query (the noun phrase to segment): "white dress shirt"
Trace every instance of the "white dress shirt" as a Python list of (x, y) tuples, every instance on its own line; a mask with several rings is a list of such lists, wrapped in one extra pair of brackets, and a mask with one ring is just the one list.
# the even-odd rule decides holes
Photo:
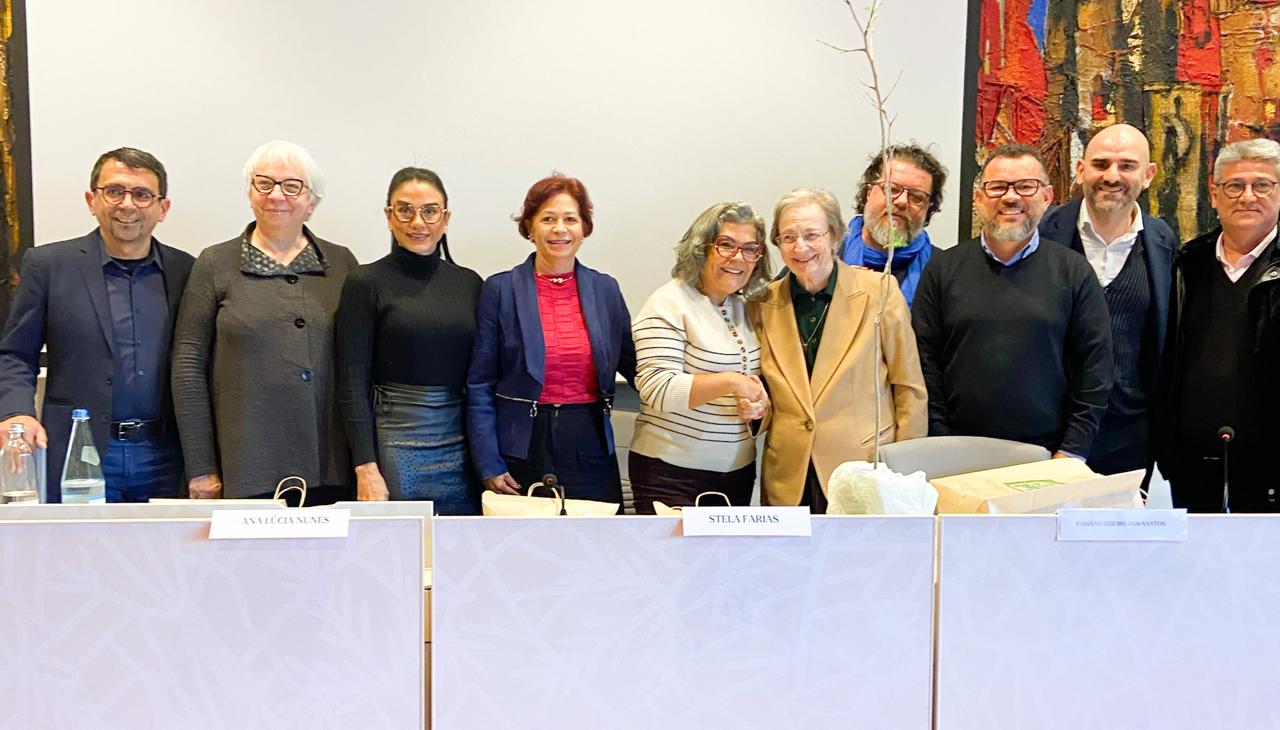
[(1250, 266), (1277, 235), (1277, 230), (1280, 226), (1276, 226), (1254, 249), (1239, 258), (1234, 265), (1228, 262), (1225, 256), (1223, 240), (1221, 234), (1217, 240), (1215, 252), (1216, 257), (1223, 267), (1225, 273), (1233, 283), (1238, 282)]
[(1081, 203), (1077, 226), (1086, 258), (1094, 270), (1101, 285), (1105, 288), (1117, 277), (1143, 228), (1142, 212), (1135, 205), (1133, 209), (1132, 222), (1127, 230), (1110, 243), (1105, 242), (1096, 232), (1088, 210), (1088, 201)]

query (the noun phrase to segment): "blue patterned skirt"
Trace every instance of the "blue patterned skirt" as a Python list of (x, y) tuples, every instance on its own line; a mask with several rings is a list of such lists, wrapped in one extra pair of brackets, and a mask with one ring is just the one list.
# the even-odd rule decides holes
[(438, 515), (479, 515), (478, 489), (473, 480), (465, 441), (464, 398), (460, 391), (442, 386), (419, 386), (385, 383), (374, 387), (375, 418), (380, 466), (391, 500), (431, 500)]

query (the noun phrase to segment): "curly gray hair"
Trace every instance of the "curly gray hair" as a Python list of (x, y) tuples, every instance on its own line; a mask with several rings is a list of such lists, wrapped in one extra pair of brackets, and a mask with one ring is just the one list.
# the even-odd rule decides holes
[(761, 246), (761, 254), (742, 291), (744, 298), (751, 300), (761, 296), (772, 277), (772, 269), (765, 240), (765, 226), (763, 218), (757, 214), (750, 205), (740, 202), (726, 202), (713, 205), (698, 215), (676, 246), (676, 262), (671, 271), (672, 277), (700, 290), (700, 280), (709, 252), (724, 223), (752, 224), (756, 231), (756, 242)]

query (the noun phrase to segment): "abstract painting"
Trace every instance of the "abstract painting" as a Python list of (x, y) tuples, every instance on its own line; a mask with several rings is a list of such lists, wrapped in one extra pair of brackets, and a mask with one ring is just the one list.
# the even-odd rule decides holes
[(0, 238), (0, 254), (4, 275), (0, 282), (0, 323), (7, 321), (9, 306), (17, 283), (22, 250), (32, 245), (32, 223), (30, 145), (25, 22), (25, 0), (0, 0)]
[[(973, 181), (985, 153), (1002, 143), (1019, 142), (1035, 145), (1047, 158), (1058, 203), (1071, 195), (1074, 167), (1092, 133), (1105, 126), (1124, 121), (1145, 131), (1152, 145), (1152, 159), (1159, 164), (1157, 176), (1140, 201), (1144, 208), (1168, 221), (1184, 241), (1216, 225), (1208, 203), (1207, 178), (1218, 149), (1227, 142), (1256, 137), (1280, 138), (1280, 0), (970, 0), (962, 179)], [(974, 234), (972, 210), (962, 211), (961, 238)]]

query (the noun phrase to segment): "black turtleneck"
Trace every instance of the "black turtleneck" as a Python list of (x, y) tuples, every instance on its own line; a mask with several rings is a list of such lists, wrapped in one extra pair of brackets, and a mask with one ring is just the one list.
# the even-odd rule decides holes
[(374, 384), (393, 383), (464, 388), (475, 331), (474, 309), (483, 280), (474, 272), (441, 259), (438, 250), (430, 256), (417, 255), (396, 244), (388, 256), (352, 271), (346, 279), (335, 319), (337, 364), (339, 374), (338, 397), (356, 465), (377, 460), (371, 392)]

